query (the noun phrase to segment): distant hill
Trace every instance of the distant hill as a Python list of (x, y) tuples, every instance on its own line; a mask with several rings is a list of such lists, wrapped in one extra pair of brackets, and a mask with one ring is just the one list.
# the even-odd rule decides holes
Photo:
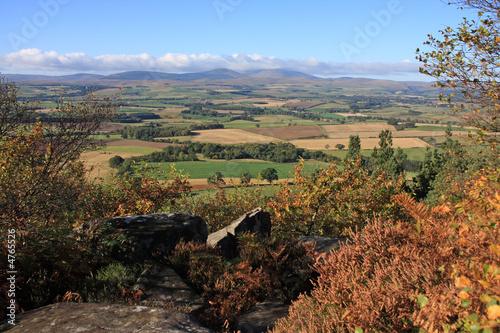
[(315, 84), (321, 82), (328, 82), (340, 89), (347, 89), (387, 92), (393, 94), (405, 94), (410, 95), (414, 92), (420, 94), (428, 92), (433, 94), (436, 88), (432, 87), (430, 82), (410, 81), (397, 81), (361, 78), (344, 77), (336, 78), (322, 78), (295, 71), (280, 69), (267, 69), (247, 71), (241, 73), (231, 70), (223, 68), (208, 71), (193, 73), (169, 73), (150, 71), (130, 71), (106, 75), (87, 74), (83, 73), (71, 75), (55, 76), (41, 75), (7, 74), (0, 74), (8, 80), (12, 82), (55, 83), (73, 83), (82, 82), (96, 84), (109, 84), (102, 81), (120, 81), (119, 84), (125, 84), (129, 81), (142, 81), (169, 80), (181, 82), (186, 82), (200, 80), (222, 80), (229, 84), (268, 84), (272, 82), (286, 82), (290, 80), (298, 81), (303, 80), (303, 84)]
[(147, 71), (136, 71), (117, 73), (103, 77), (103, 79), (124, 80), (163, 80), (161, 79), (180, 81), (190, 81), (208, 79), (233, 79), (249, 77), (264, 78), (288, 78), (311, 79), (315, 79), (316, 77), (306, 74), (294, 71), (276, 69), (266, 70), (257, 70), (241, 73), (227, 69), (222, 68), (203, 72), (178, 74)]
[(245, 72), (249, 77), (266, 78), (288, 78), (309, 79), (319, 79), (315, 76), (295, 71), (280, 69), (266, 69), (264, 70), (258, 70)]
[(345, 87), (349, 87), (358, 89), (362, 89), (364, 88), (374, 90), (372, 89), (376, 89), (388, 91), (394, 93), (401, 92), (406, 94), (411, 93), (411, 91), (419, 92), (426, 91), (435, 91), (436, 87), (432, 87), (432, 82), (418, 81), (398, 81), (374, 79), (360, 78), (343, 77), (339, 78), (326, 79), (334, 83), (338, 86)]
[(12, 82), (28, 82), (39, 81), (62, 82), (70, 82), (87, 81), (91, 81), (102, 78), (104, 75), (91, 74), (81, 73), (79, 74), (68, 75), (58, 76), (40, 75), (24, 74), (1, 74), (1, 76)]
[(148, 71), (134, 71), (118, 73), (103, 77), (102, 79), (123, 80), (165, 80), (186, 81), (190, 81), (208, 79), (231, 79), (245, 77), (245, 75), (239, 73), (228, 69), (214, 69), (206, 72), (190, 73), (179, 74)]

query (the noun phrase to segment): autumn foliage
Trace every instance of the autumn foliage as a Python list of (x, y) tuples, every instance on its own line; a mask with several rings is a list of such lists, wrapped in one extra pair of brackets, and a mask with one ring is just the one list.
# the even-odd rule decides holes
[(356, 332), (410, 332), (421, 328), (431, 332), (479, 331), (492, 332), (500, 327), (500, 261), (498, 224), (500, 215), (500, 173), (496, 170), (484, 170), (472, 179), (464, 191), (466, 198), (455, 206), (448, 203), (433, 208), (417, 202), (404, 193), (395, 197), (396, 202), (412, 217), (411, 221), (404, 222), (387, 219), (372, 219), (361, 232), (354, 234), (350, 243), (318, 261), (315, 268), (321, 274), (311, 296), (303, 296), (293, 305), (289, 318), (280, 322), (275, 332)]
[(361, 166), (361, 158), (356, 161), (349, 161), (342, 165), (333, 164), (327, 168), (318, 170), (311, 174), (305, 174), (302, 162), (295, 167), (295, 176), (293, 185), (285, 184), (268, 203), (268, 207), (272, 213), (272, 218), (276, 232), (283, 235), (292, 236), (311, 235), (337, 237), (346, 236), (352, 230), (363, 228), (367, 221), (375, 216), (394, 217), (401, 215), (399, 209), (392, 200), (393, 196), (401, 191), (404, 183), (403, 177), (393, 179), (383, 172), (373, 173)]

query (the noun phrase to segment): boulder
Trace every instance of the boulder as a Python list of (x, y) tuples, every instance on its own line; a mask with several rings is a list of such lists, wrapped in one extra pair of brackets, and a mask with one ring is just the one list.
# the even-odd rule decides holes
[(7, 330), (11, 333), (77, 332), (85, 333), (106, 332), (136, 333), (141, 332), (167, 332), (172, 333), (191, 332), (208, 333), (213, 331), (201, 326), (192, 315), (170, 309), (118, 304), (80, 303), (56, 303), (17, 315), (15, 327), (7, 323), (0, 326), (0, 331)]
[(315, 252), (319, 254), (327, 253), (334, 250), (338, 250), (340, 247), (340, 245), (346, 243), (348, 239), (346, 238), (334, 238), (314, 236), (305, 236), (298, 239), (298, 243), (307, 244), (313, 246)]
[(226, 258), (231, 259), (238, 256), (237, 240), (236, 235), (248, 232), (256, 235), (260, 237), (270, 237), (271, 227), (270, 214), (262, 210), (262, 208), (257, 208), (243, 215), (228, 226), (209, 235), (207, 239), (207, 244), (216, 247), (220, 247)]
[(142, 303), (147, 306), (172, 306), (176, 309), (186, 312), (195, 314), (201, 311), (205, 305), (203, 298), (190, 288), (178, 274), (171, 268), (164, 266), (155, 265), (145, 270), (138, 279), (134, 289), (142, 291)]
[(274, 328), (276, 322), (280, 319), (288, 315), (290, 305), (287, 305), (280, 302), (267, 301), (255, 305), (249, 312), (238, 318), (235, 329), (237, 332), (246, 333), (263, 333)]
[(201, 217), (185, 213), (157, 213), (157, 214), (129, 216), (108, 218), (95, 220), (87, 222), (76, 228), (75, 231), (89, 235), (96, 245), (100, 246), (105, 242), (112, 243), (111, 255), (114, 259), (125, 262), (142, 262), (156, 254), (165, 254), (173, 250), (180, 240), (200, 242), (206, 242), (208, 231), (206, 223)]

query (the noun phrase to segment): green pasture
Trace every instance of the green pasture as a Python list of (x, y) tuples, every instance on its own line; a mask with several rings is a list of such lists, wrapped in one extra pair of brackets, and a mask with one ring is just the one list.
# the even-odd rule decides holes
[(161, 151), (161, 149), (157, 148), (146, 147), (130, 146), (107, 146), (102, 149), (105, 151), (107, 151), (115, 153), (131, 153), (144, 154), (144, 155), (159, 151)]
[[(406, 153), (409, 160), (422, 161), (424, 160), (427, 148), (408, 148), (402, 150)], [(330, 156), (339, 157), (337, 158), (344, 159), (347, 153), (347, 147), (343, 150), (323, 150), (324, 153)], [(364, 149), (366, 150), (362, 150), (362, 155), (368, 157), (370, 157), (373, 151), (372, 149)]]
[(346, 117), (335, 113), (323, 113), (318, 115), (321, 116), (319, 117), (334, 119), (346, 119)]
[[(415, 128), (408, 128), (404, 130), (407, 131), (416, 130), (433, 131), (438, 131), (444, 132), (446, 129), (447, 128), (443, 126), (423, 125), (422, 126), (418, 126)], [(471, 130), (461, 127), (451, 126), (451, 130), (454, 131), (469, 131)]]
[[(189, 174), (189, 178), (198, 179), (212, 177), (216, 171), (221, 172), (224, 177), (239, 178), (242, 173), (248, 170), (254, 179), (257, 175), (266, 168), (275, 168), (280, 179), (292, 178), (294, 169), (295, 163), (276, 163), (261, 161), (240, 161), (234, 160), (230, 161), (220, 160), (216, 161), (173, 162), (157, 163), (137, 163), (135, 166), (136, 170), (147, 169), (149, 174), (155, 176), (169, 171), (172, 163), (177, 170), (182, 170), (183, 174)], [(329, 163), (310, 161), (305, 162), (305, 171), (309, 173), (320, 167), (326, 167)]]

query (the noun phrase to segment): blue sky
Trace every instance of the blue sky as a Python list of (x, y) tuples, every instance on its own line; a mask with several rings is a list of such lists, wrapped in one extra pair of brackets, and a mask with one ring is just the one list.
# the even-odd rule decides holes
[(470, 12), (462, 11), (439, 0), (239, 0), (35, 0), (0, 0), (2, 15), (0, 26), (0, 73), (73, 74), (83, 72), (104, 74), (130, 70), (153, 70), (165, 72), (191, 72), (224, 67), (239, 71), (263, 68), (285, 68), (325, 77), (356, 76), (380, 78), (427, 80), (425, 76), (417, 75), (419, 65), (415, 58), (415, 50), (420, 47), (430, 33), (436, 34), (447, 26), (457, 27), (463, 16), (474, 17)]

